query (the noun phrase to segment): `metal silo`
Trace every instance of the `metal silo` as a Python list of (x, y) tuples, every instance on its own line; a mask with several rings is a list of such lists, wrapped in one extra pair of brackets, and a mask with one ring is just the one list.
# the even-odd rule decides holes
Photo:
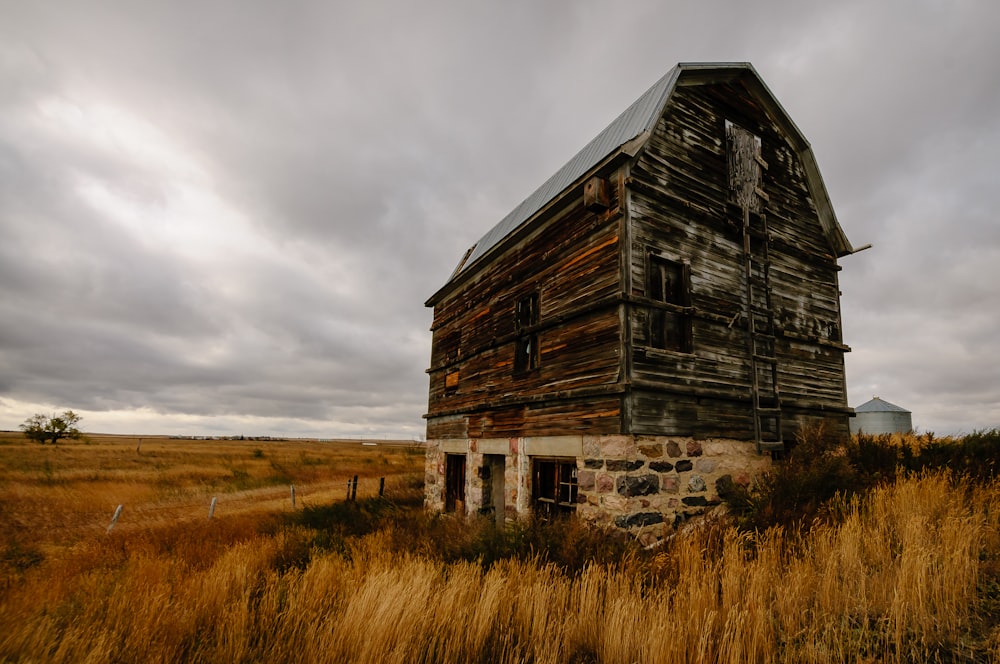
[(869, 434), (905, 433), (913, 430), (912, 424), (911, 411), (876, 397), (854, 409), (856, 414), (850, 421), (850, 430), (853, 435), (860, 431)]

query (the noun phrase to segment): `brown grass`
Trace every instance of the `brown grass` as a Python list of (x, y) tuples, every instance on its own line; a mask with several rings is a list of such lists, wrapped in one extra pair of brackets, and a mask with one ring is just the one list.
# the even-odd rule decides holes
[(105, 532), (117, 505), (124, 505), (116, 530), (127, 530), (207, 518), (211, 497), (217, 497), (216, 516), (247, 512), (271, 512), (291, 509), (290, 486), (295, 485), (297, 507), (327, 503), (346, 496), (347, 480), (360, 475), (358, 495), (362, 497), (377, 493), (379, 476), (391, 484), (423, 468), (423, 450), (411, 445), (385, 443), (371, 447), (353, 443), (320, 442), (308, 440), (274, 441), (206, 441), (173, 439), (165, 437), (89, 436), (85, 442), (61, 442), (56, 445), (40, 445), (26, 440), (20, 433), (0, 433), (0, 548), (36, 549), (49, 556)]
[[(226, 514), (210, 523), (205, 518), (81, 534), (59, 556), (38, 561), (9, 578), (0, 598), (0, 661), (305, 662), (850, 662), (997, 661), (1000, 645), (990, 614), (1000, 582), (1000, 488), (995, 484), (964, 486), (945, 473), (910, 477), (830, 508), (839, 518), (815, 524), (805, 535), (776, 529), (744, 534), (719, 519), (679, 534), (660, 551), (631, 556), (614, 565), (586, 565), (577, 573), (532, 558), (508, 558), (487, 566), (474, 561), (445, 563), (431, 546), (413, 546), (419, 553), (400, 551), (397, 529), (405, 527), (406, 518), (346, 542), (344, 551), (315, 546), (316, 530), (287, 519), (287, 512), (245, 510)], [(427, 526), (428, 517), (413, 513), (414, 528)]]

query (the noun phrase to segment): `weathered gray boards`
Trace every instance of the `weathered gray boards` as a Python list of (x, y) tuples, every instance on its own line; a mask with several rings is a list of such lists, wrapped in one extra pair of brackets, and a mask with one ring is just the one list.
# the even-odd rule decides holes
[(427, 435), (427, 503), (430, 508), (512, 513), (530, 510), (575, 511), (586, 517), (649, 529), (718, 501), (719, 488), (746, 479), (805, 422), (820, 419), (846, 435), (850, 410), (846, 405), (837, 259), (853, 251), (834, 214), (809, 145), (749, 63), (678, 64), (463, 256), (451, 279), (425, 303), (434, 309)]

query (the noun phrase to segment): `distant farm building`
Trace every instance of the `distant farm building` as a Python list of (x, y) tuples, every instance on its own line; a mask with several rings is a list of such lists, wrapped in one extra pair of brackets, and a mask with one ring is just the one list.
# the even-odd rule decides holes
[(465, 253), (449, 280), (425, 303), (434, 310), (427, 430), (426, 505), (432, 509), (511, 515), (568, 512), (656, 537), (669, 524), (719, 502), (719, 492), (763, 469), (802, 424), (825, 421), (830, 430), (847, 435), (850, 410), (846, 402), (837, 259), (854, 251), (836, 218), (809, 144), (749, 63), (677, 65)]
[(851, 434), (863, 433), (870, 434), (906, 433), (913, 430), (911, 411), (876, 397), (854, 409), (856, 414), (850, 423)]

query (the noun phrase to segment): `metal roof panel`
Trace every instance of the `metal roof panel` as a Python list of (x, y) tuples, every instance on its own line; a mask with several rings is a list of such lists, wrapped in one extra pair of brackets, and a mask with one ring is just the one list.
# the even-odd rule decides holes
[(652, 128), (679, 73), (679, 67), (674, 67), (591, 141), (551, 177), (490, 230), (480, 239), (459, 272), (465, 270), (559, 194), (618, 148), (644, 132)]
[(855, 408), (855, 413), (874, 412), (899, 412), (910, 413), (911, 411), (886, 401), (877, 397), (875, 397), (864, 404)]

